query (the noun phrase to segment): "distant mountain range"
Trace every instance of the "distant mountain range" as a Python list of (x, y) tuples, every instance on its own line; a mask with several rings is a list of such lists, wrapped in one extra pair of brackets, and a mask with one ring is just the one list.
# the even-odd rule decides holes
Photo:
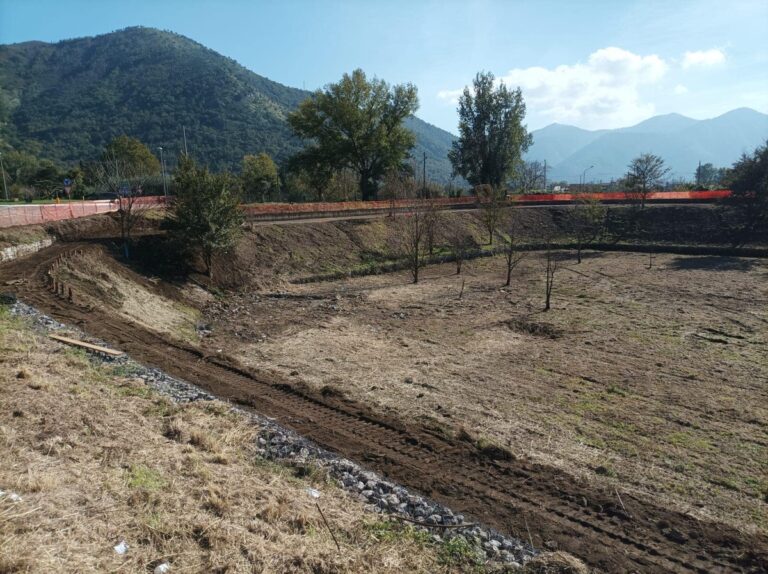
[[(243, 155), (265, 151), (281, 163), (303, 146), (292, 134), (285, 118), (310, 92), (278, 84), (179, 34), (138, 26), (103, 35), (51, 43), (31, 42), (0, 46), (0, 141), (43, 157), (69, 163), (97, 158), (111, 138), (124, 134), (139, 138), (154, 151), (163, 146), (170, 164), (183, 146), (181, 126), (185, 126), (190, 154), (215, 169), (238, 169)], [(655, 117), (628, 128), (590, 131), (556, 123), (533, 132), (534, 142), (525, 159), (547, 161), (549, 181), (565, 180), (575, 183), (589, 165), (587, 180), (606, 181), (623, 176), (631, 159), (646, 151), (663, 157), (672, 172), (669, 176), (691, 179), (699, 161), (720, 167), (729, 166), (744, 152), (749, 152), (768, 138), (768, 116), (743, 107), (710, 120), (699, 121), (676, 114)], [(449, 181), (451, 169), (447, 154), (456, 136), (412, 116), (406, 123), (416, 136), (417, 145), (412, 154), (418, 162), (427, 153), (427, 177), (442, 183)]]
[(632, 159), (643, 153), (652, 153), (662, 157), (670, 169), (669, 178), (693, 180), (698, 163), (711, 163), (716, 167), (730, 167), (744, 151), (749, 153), (768, 139), (768, 116), (748, 108), (739, 108), (712, 119), (697, 120), (677, 114), (655, 116), (634, 126), (619, 129), (590, 131), (567, 125), (553, 124), (533, 132), (534, 143), (526, 155), (527, 160), (547, 161), (549, 181), (578, 182), (585, 169), (593, 167), (586, 172), (587, 181), (608, 181), (622, 177)]
[[(16, 148), (26, 150), (43, 157), (69, 163), (97, 158), (111, 138), (124, 134), (137, 137), (154, 151), (162, 145), (171, 163), (183, 146), (182, 126), (186, 127), (187, 144), (193, 157), (215, 169), (238, 169), (243, 155), (265, 151), (280, 163), (302, 148), (302, 142), (293, 136), (285, 118), (310, 92), (278, 84), (179, 34), (138, 26), (103, 35), (51, 43), (31, 42), (0, 46), (0, 137)], [(449, 180), (451, 168), (446, 156), (454, 136), (413, 116), (406, 123), (416, 136), (417, 145), (412, 154), (420, 161), (423, 153), (427, 153), (427, 176), (440, 182)]]

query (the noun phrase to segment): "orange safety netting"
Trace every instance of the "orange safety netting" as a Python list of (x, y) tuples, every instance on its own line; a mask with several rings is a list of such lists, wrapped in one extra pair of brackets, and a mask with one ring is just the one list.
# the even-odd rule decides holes
[[(53, 204), (12, 205), (0, 206), (0, 228), (47, 223), (48, 222), (70, 219), (117, 211), (120, 205), (117, 200), (96, 200)], [(137, 203), (159, 205), (164, 204), (164, 197), (148, 197), (139, 199)]]
[[(108, 212), (117, 211), (119, 206), (117, 200), (100, 200), (55, 204), (21, 205), (0, 206), (0, 228), (44, 223), (54, 221), (88, 216)], [(251, 204), (242, 206), (245, 213), (252, 216), (259, 216), (324, 213), (405, 208), (414, 205), (414, 200), (378, 200), (372, 201), (325, 202), (288, 204), (282, 203)], [(602, 201), (627, 201), (631, 199), (629, 194), (621, 192), (595, 193), (573, 194), (568, 193), (512, 195), (507, 199), (514, 203), (550, 203), (571, 202), (583, 199), (594, 199)], [(652, 192), (646, 197), (646, 201), (714, 201), (730, 196), (730, 190), (715, 190), (711, 191), (690, 191)], [(438, 198), (430, 200), (432, 204), (443, 207), (471, 205), (477, 202), (477, 197), (465, 196), (457, 198)], [(150, 204), (160, 206), (165, 205), (165, 199), (161, 197), (146, 197), (139, 200), (142, 205)]]

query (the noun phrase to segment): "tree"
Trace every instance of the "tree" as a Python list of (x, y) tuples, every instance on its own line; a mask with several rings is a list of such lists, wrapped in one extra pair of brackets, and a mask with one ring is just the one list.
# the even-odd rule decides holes
[(322, 156), (319, 149), (315, 147), (309, 147), (295, 155), (289, 160), (288, 169), (307, 185), (313, 192), (317, 201), (321, 202), (325, 200), (326, 191), (331, 183), (334, 176), (334, 171), (331, 162)]
[(480, 218), (483, 225), (488, 232), (489, 236), (489, 245), (493, 245), (493, 239), (502, 216), (502, 210), (505, 204), (505, 198), (503, 193), (499, 188), (495, 188), (489, 185), (481, 185), (475, 189), (479, 202)]
[(88, 166), (89, 177), (99, 189), (113, 196), (118, 206), (117, 214), (120, 226), (124, 257), (129, 260), (133, 230), (142, 215), (150, 205), (142, 200), (145, 184), (159, 172), (159, 163), (144, 145), (132, 138), (122, 136), (114, 139), (105, 149), (99, 161)]
[(509, 210), (502, 223), (504, 228), (504, 234), (503, 238), (506, 269), (506, 279), (505, 286), (510, 286), (511, 282), (512, 272), (524, 258), (526, 254), (519, 250), (518, 241), (518, 237), (520, 233), (518, 217), (516, 210)]
[[(423, 267), (428, 228), (428, 217), (423, 200), (412, 200), (410, 209), (395, 218), (390, 239), (394, 252), (405, 260), (411, 273), (414, 285), (419, 282), (419, 270)], [(397, 194), (400, 197), (412, 197), (417, 194), (418, 187), (414, 179), (405, 174), (398, 180), (401, 188)]]
[(439, 238), (440, 232), (444, 223), (442, 215), (436, 204), (426, 199), (423, 209), (424, 215), (425, 236), (427, 251), (431, 257), (434, 253), (434, 247)]
[(246, 155), (243, 157), (241, 174), (242, 186), (245, 197), (248, 202), (258, 198), (262, 203), (270, 199), (273, 192), (279, 189), (280, 181), (278, 167), (269, 155), (265, 153), (261, 153), (257, 155)]
[(577, 262), (581, 264), (582, 258), (581, 256), (583, 248), (587, 246), (596, 240), (603, 229), (606, 213), (606, 209), (597, 199), (577, 199), (576, 203), (571, 210), (570, 215), (570, 227), (574, 235), (577, 245)]
[(443, 231), (444, 237), (454, 258), (456, 265), (456, 274), (461, 275), (462, 267), (464, 261), (471, 250), (477, 247), (476, 243), (472, 237), (460, 224), (455, 217), (451, 220)]
[(391, 87), (384, 81), (375, 78), (369, 81), (362, 70), (357, 69), (350, 75), (346, 73), (338, 83), (329, 85), (323, 90), (319, 90), (299, 105), (298, 109), (288, 116), (289, 124), (299, 137), (311, 140), (306, 153), (320, 159), (335, 170), (343, 168), (351, 168), (356, 172), (363, 200), (375, 199), (379, 181), (388, 169), (401, 164), (415, 143), (415, 135), (403, 126), (403, 121), (418, 109), (417, 88), (410, 84), (396, 85)]
[(661, 185), (665, 176), (671, 171), (664, 166), (664, 161), (661, 157), (651, 154), (645, 153), (632, 160), (628, 167), (626, 178), (630, 196), (634, 200), (638, 202), (643, 210), (648, 195), (653, 189)]
[(721, 178), (724, 174), (724, 170), (722, 169), (715, 168), (712, 163), (705, 163), (697, 166), (695, 174), (696, 180), (696, 186), (699, 188), (707, 188), (720, 185)]
[(561, 260), (560, 254), (554, 250), (553, 239), (548, 233), (545, 237), (544, 267), (545, 273), (545, 304), (544, 311), (550, 310), (551, 306), (551, 297), (554, 286), (556, 273), (560, 266)]
[(227, 249), (233, 245), (240, 233), (240, 228), (243, 218), (240, 208), (240, 191), (237, 178), (228, 173), (212, 174), (205, 168), (198, 168), (189, 156), (179, 155), (179, 162), (174, 178), (176, 192), (169, 215), (174, 234), (186, 244), (199, 249), (209, 277), (213, 280), (213, 255)]
[(732, 194), (727, 203), (734, 213), (736, 223), (733, 233), (733, 241), (735, 245), (743, 245), (757, 235), (767, 232), (768, 224), (768, 140), (764, 145), (755, 149), (751, 155), (744, 154), (733, 166), (729, 174), (729, 184)]
[(413, 180), (413, 171), (407, 163), (397, 168), (390, 168), (384, 175), (379, 193), (380, 199), (389, 200), (390, 206), (389, 213), (389, 217), (394, 217), (396, 211), (397, 201), (404, 199), (413, 199), (417, 191), (414, 185), (406, 185), (407, 180)]
[(115, 138), (108, 143), (103, 152), (101, 158), (101, 162), (119, 162), (124, 165), (130, 165), (133, 171), (150, 176), (160, 175), (161, 171), (160, 161), (154, 156), (147, 146), (143, 144), (140, 140), (124, 135)]
[(523, 161), (515, 176), (511, 181), (512, 188), (517, 191), (524, 194), (534, 190), (543, 189), (546, 179), (546, 170), (544, 164), (538, 161)]
[(521, 161), (521, 157), (533, 141), (523, 123), (526, 109), (520, 89), (510, 91), (502, 82), (494, 89), (494, 75), (490, 73), (478, 73), (474, 79), (472, 91), (467, 86), (459, 100), (459, 139), (453, 142), (449, 157), (455, 174), (461, 175), (473, 185), (490, 185), (498, 189), (514, 175), (514, 171)]

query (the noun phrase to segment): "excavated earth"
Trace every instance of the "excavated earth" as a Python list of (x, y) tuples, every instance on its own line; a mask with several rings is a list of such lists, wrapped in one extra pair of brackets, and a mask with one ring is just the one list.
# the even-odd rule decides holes
[(276, 420), (328, 449), (356, 461), (467, 516), (520, 539), (545, 540), (545, 547), (571, 552), (598, 570), (609, 572), (768, 572), (768, 540), (764, 535), (743, 533), (727, 525), (702, 521), (626, 493), (621, 504), (613, 492), (577, 480), (557, 470), (516, 458), (505, 451), (481, 450), (470, 440), (447, 436), (428, 428), (377, 413), (365, 406), (333, 393), (317, 393), (295, 385), (278, 375), (244, 367), (237, 359), (221, 354), (207, 355), (195, 346), (178, 341), (130, 321), (106, 309), (80, 303), (75, 292), (72, 300), (51, 290), (49, 271), (63, 257), (94, 247), (88, 242), (58, 243), (26, 258), (0, 265), (0, 286), (25, 302), (63, 322), (74, 325), (130, 354), (134, 359), (196, 385), (220, 397), (252, 409)]

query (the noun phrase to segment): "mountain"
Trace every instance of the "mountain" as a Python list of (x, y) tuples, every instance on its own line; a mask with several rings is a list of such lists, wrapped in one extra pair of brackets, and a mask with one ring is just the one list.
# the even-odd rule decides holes
[[(187, 145), (192, 156), (216, 169), (237, 169), (244, 154), (265, 151), (281, 163), (303, 146), (292, 134), (285, 118), (310, 92), (282, 85), (248, 70), (236, 62), (178, 34), (138, 26), (99, 36), (62, 41), (57, 43), (30, 42), (0, 46), (0, 137), (15, 148), (28, 150), (39, 156), (67, 163), (96, 158), (113, 137), (124, 134), (139, 138), (154, 150), (161, 145), (167, 152), (169, 162), (183, 148), (182, 125), (186, 128)], [(428, 177), (447, 182), (451, 170), (447, 155), (453, 135), (414, 117), (408, 120), (408, 127), (414, 131), (418, 142), (412, 154), (419, 160), (426, 151)]]
[(526, 159), (530, 160), (547, 161), (550, 165), (555, 165), (599, 137), (604, 132), (600, 131), (590, 131), (567, 125), (554, 123), (546, 127), (533, 132), (534, 144), (527, 154)]
[(661, 156), (670, 169), (669, 178), (693, 180), (698, 163), (711, 163), (716, 167), (729, 167), (745, 152), (750, 152), (768, 139), (768, 115), (746, 108), (739, 108), (712, 119), (697, 120), (677, 114), (671, 114), (656, 116), (632, 126), (618, 129), (590, 131), (568, 126), (554, 124), (533, 132), (534, 143), (525, 158), (531, 160), (548, 161), (548, 181), (562, 181), (577, 182), (588, 167), (595, 166), (587, 172), (587, 181), (607, 181), (624, 176), (631, 160), (643, 153), (651, 153)]

